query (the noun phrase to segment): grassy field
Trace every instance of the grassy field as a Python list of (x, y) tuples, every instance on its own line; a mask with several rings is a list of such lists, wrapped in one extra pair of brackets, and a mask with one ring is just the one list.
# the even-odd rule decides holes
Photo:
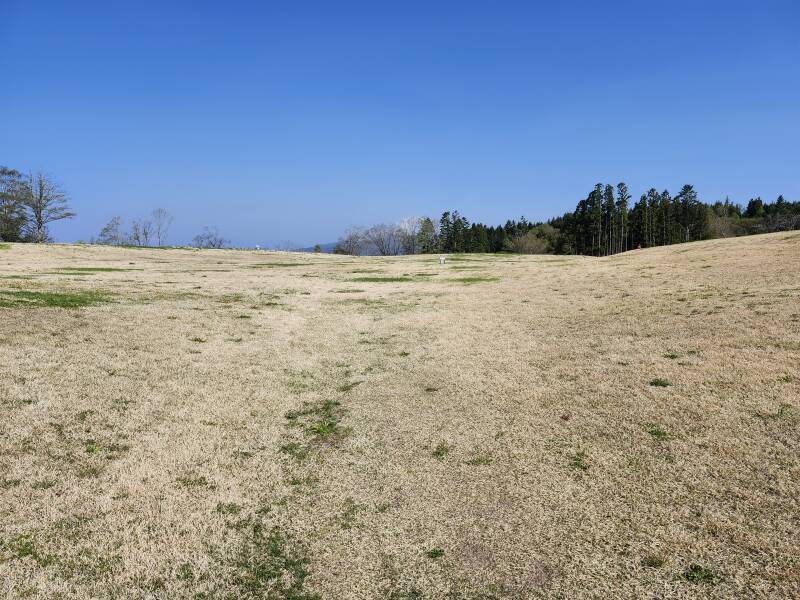
[(456, 255), (441, 267), (436, 256), (379, 258), (280, 253), (15, 245), (0, 247), (0, 596), (11, 598), (391, 598), (797, 598), (800, 590), (800, 232), (686, 244), (601, 258)]

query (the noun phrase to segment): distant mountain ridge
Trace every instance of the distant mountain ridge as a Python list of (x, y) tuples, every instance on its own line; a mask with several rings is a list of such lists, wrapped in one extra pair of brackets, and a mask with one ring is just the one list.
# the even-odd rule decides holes
[[(320, 248), (323, 253), (333, 253), (337, 242), (327, 243), (319, 244)], [(311, 246), (309, 247), (305, 247), (297, 249), (297, 251), (302, 252), (314, 252), (316, 246)]]

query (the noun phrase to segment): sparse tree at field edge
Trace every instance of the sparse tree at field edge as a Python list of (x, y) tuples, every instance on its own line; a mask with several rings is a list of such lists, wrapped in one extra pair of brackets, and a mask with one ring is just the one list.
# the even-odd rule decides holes
[(169, 214), (167, 210), (163, 208), (157, 208), (151, 213), (152, 221), (152, 226), (155, 237), (156, 244), (159, 246), (163, 246), (167, 243), (169, 229), (173, 221), (173, 217)]
[(224, 248), (228, 243), (228, 241), (220, 235), (216, 227), (211, 228), (206, 226), (200, 234), (196, 235), (193, 239), (193, 245), (198, 248), (205, 249), (215, 249)]
[(74, 217), (75, 213), (70, 210), (66, 194), (52, 178), (40, 172), (30, 176), (24, 196), (23, 201), (30, 214), (28, 225), (30, 239), (37, 243), (42, 243), (48, 240), (48, 225), (53, 222)]

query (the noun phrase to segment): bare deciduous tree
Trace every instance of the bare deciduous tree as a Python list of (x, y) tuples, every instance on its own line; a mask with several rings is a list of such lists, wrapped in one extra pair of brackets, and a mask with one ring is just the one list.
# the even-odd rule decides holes
[(114, 216), (100, 231), (95, 243), (106, 245), (122, 245), (125, 241), (125, 237), (121, 230), (121, 218), (118, 216)]
[(212, 228), (204, 227), (203, 232), (195, 236), (192, 241), (197, 248), (222, 248), (226, 246), (229, 240), (224, 239), (219, 233), (216, 227)]
[(417, 253), (417, 244), (422, 220), (419, 218), (407, 218), (402, 220), (398, 223), (396, 228), (400, 246), (403, 254), (409, 255)]
[(360, 227), (353, 227), (347, 230), (343, 236), (339, 238), (333, 253), (356, 255), (363, 253), (387, 256), (401, 254), (416, 254), (419, 243), (422, 219), (416, 218), (402, 219), (398, 224), (378, 224), (365, 229)]
[(162, 246), (167, 242), (169, 228), (173, 221), (173, 217), (163, 208), (156, 208), (152, 213), (152, 218), (153, 228), (157, 245)]
[(122, 219), (118, 216), (113, 217), (101, 230), (94, 243), (109, 245), (122, 245), (129, 244), (139, 246), (150, 246), (151, 242), (155, 238), (159, 245), (163, 244), (168, 226), (172, 218), (162, 209), (157, 209), (153, 214), (154, 219), (137, 219), (132, 222), (130, 233), (125, 233), (122, 229)]
[(338, 241), (334, 250), (334, 253), (338, 254), (357, 255), (361, 252), (364, 240), (364, 233), (362, 229), (358, 227), (350, 227)]
[(151, 221), (147, 219), (143, 219), (141, 226), (143, 246), (149, 246), (152, 234), (152, 230), (153, 226)]
[(141, 229), (139, 220), (134, 220), (131, 227), (130, 237), (130, 241), (132, 245), (142, 246), (141, 235)]
[(48, 240), (48, 225), (53, 222), (71, 218), (76, 214), (69, 209), (66, 193), (48, 176), (40, 172), (30, 176), (23, 202), (30, 212), (29, 231), (29, 236), (35, 243), (42, 243)]
[(364, 233), (364, 239), (373, 246), (378, 253), (383, 256), (396, 255), (400, 253), (400, 239), (397, 226), (393, 225), (378, 224), (367, 229)]
[(139, 246), (149, 246), (152, 233), (152, 222), (147, 219), (133, 221), (130, 237), (132, 244)]

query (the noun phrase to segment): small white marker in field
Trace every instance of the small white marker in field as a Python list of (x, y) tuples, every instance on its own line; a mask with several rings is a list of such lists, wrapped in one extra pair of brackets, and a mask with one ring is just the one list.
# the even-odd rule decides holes
[(439, 263), (440, 265), (444, 265), (446, 260), (444, 256), (440, 256), (439, 259)]

